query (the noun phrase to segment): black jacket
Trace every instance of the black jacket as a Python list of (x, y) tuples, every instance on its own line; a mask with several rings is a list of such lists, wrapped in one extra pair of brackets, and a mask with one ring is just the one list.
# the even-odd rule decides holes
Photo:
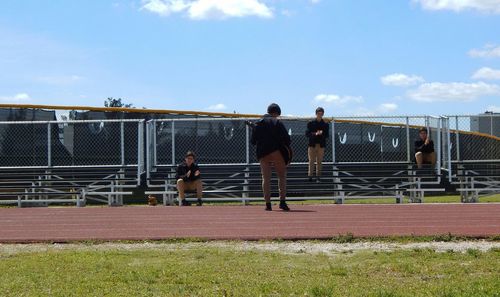
[(420, 139), (416, 140), (414, 145), (415, 147), (415, 153), (419, 152), (426, 153), (431, 153), (435, 151), (434, 148), (434, 144), (432, 140), (429, 140), (429, 144), (425, 145), (425, 141), (424, 141)]
[[(199, 166), (195, 163), (194, 163), (190, 166), (188, 166), (184, 161), (183, 163), (178, 165), (177, 170), (176, 179), (182, 179), (187, 182), (194, 181), (200, 178), (201, 178), (201, 174), (195, 177), (195, 173), (198, 169), (199, 171)], [(186, 176), (189, 170), (191, 173), (189, 177)]]
[(282, 145), (290, 146), (291, 140), (287, 130), (283, 124), (279, 119), (275, 118), (268, 114), (266, 114), (262, 119), (257, 122), (254, 127), (251, 139), (251, 143), (256, 146), (256, 151), (257, 159), (260, 159), (265, 156), (275, 151), (280, 149)]
[[(328, 124), (323, 120), (319, 121), (319, 123), (316, 119), (311, 121), (307, 124), (306, 136), (308, 137), (309, 141), (308, 145), (310, 146), (314, 146), (319, 143), (323, 149), (326, 145), (326, 140), (329, 136), (329, 124)], [(323, 134), (318, 136), (317, 136), (313, 134), (320, 130), (324, 131), (323, 132)]]

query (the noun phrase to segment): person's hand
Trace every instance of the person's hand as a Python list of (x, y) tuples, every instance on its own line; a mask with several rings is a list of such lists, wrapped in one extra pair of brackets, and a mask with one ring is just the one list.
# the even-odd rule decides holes
[(186, 175), (186, 177), (188, 177), (189, 178), (191, 174), (191, 170), (189, 170)]
[(319, 130), (317, 133), (319, 134), (317, 135), (322, 135), (323, 134), (323, 130)]
[(428, 145), (430, 143), (430, 139), (428, 138), (427, 137), (424, 143), (426, 145)]
[(198, 170), (195, 172), (195, 176), (199, 176), (200, 175), (200, 171)]

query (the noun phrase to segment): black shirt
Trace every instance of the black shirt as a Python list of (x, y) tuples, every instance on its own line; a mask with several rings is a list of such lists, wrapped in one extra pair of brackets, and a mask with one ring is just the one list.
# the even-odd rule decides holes
[(265, 156), (275, 151), (280, 149), (282, 145), (290, 146), (291, 140), (287, 130), (283, 124), (279, 119), (275, 118), (268, 114), (266, 114), (262, 119), (257, 122), (253, 130), (251, 139), (251, 143), (256, 146), (256, 153), (258, 160)]
[[(178, 165), (176, 179), (182, 179), (187, 182), (194, 181), (200, 178), (201, 178), (201, 174), (195, 177), (195, 173), (198, 169), (199, 171), (199, 166), (195, 163), (194, 163), (190, 166), (188, 166), (184, 161), (183, 163)], [(187, 175), (188, 171), (192, 171), (189, 177), (187, 177)]]
[(432, 140), (429, 140), (429, 142), (426, 146), (425, 141), (419, 139), (415, 141), (415, 153), (419, 152), (426, 153), (431, 153), (435, 151), (434, 148), (434, 144)]
[[(323, 149), (326, 145), (326, 139), (328, 138), (329, 134), (329, 126), (324, 120), (318, 121), (316, 119), (311, 121), (307, 124), (306, 136), (308, 137), (309, 141), (309, 146), (314, 146), (319, 143)], [(324, 131), (321, 135), (317, 135), (313, 134), (315, 133), (320, 130)]]

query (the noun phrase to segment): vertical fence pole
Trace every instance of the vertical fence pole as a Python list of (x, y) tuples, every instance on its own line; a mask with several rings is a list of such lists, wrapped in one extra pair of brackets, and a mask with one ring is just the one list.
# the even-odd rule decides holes
[(158, 165), (157, 160), (157, 125), (156, 127), (157, 121), (153, 119), (152, 122), (152, 141), (153, 139), (152, 146), (152, 166), (156, 166)]
[(148, 183), (149, 185), (149, 181), (151, 169), (151, 147), (150, 149), (151, 143), (151, 137), (150, 132), (151, 134), (151, 125), (152, 121), (148, 121), (147, 123), (146, 121), (146, 175)]
[(441, 166), (442, 162), (441, 158), (442, 154), (442, 143), (441, 136), (442, 122), (442, 118), (438, 118), (437, 121), (437, 149), (438, 147), (437, 154), (437, 165), (438, 175), (442, 174), (441, 173)]
[(121, 159), (121, 164), (122, 166), (125, 165), (125, 154), (124, 133), (124, 123), (122, 120), (120, 123), (120, 141)]
[(48, 167), (51, 167), (52, 165), (52, 160), (51, 162), (52, 154), (51, 136), (51, 124), (50, 121), (47, 125), (47, 163)]
[(447, 147), (447, 159), (448, 177), (450, 184), (452, 181), (452, 173), (451, 154), (451, 136), (450, 125), (450, 121), (448, 117), (446, 117), (446, 127)]
[(144, 160), (144, 155), (143, 151), (144, 147), (144, 120), (142, 120), (138, 122), (138, 147), (137, 152), (138, 150), (137, 161), (138, 165), (137, 174), (137, 185), (140, 185), (141, 174), (145, 171)]
[(407, 156), (407, 162), (410, 163), (411, 161), (411, 153), (410, 132), (409, 121), (409, 117), (406, 117), (406, 138)]
[[(171, 137), (172, 141), (171, 143), (172, 163), (170, 164), (174, 165), (176, 164), (175, 161), (176, 152), (175, 151), (175, 123), (172, 119), (171, 126)], [(156, 153), (155, 155), (155, 165), (156, 163)], [(156, 142), (155, 144), (155, 152), (156, 150)], [(156, 133), (155, 134), (156, 136)]]
[(243, 190), (244, 191), (242, 197), (242, 202), (245, 206), (248, 202), (248, 200), (244, 198), (248, 198), (248, 194), (249, 186), (248, 187), (250, 174), (249, 173), (250, 169), (249, 164), (250, 166), (250, 129), (248, 125), (245, 125), (246, 139), (246, 162), (247, 166), (245, 172), (245, 178)]
[(336, 160), (336, 155), (335, 157), (336, 152), (335, 143), (336, 138), (335, 137), (335, 122), (334, 118), (332, 118), (331, 123), (331, 132), (332, 150), (332, 163), (335, 164)]
[(455, 130), (456, 136), (455, 145), (456, 151), (456, 155), (457, 161), (460, 161), (460, 141), (459, 124), (459, 118), (460, 117), (456, 116), (456, 123), (455, 127), (456, 131)]

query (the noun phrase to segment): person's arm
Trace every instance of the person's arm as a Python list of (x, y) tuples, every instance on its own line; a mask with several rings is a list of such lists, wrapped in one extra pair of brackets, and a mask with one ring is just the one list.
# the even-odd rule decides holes
[(259, 137), (259, 124), (256, 124), (256, 125), (252, 127), (252, 132), (251, 139), (250, 141), (252, 145), (257, 145), (257, 144)]
[(197, 179), (201, 178), (201, 172), (199, 167), (196, 163), (193, 167), (193, 172), (194, 170), (193, 176), (193, 180), (197, 180)]
[(312, 126), (312, 122), (308, 122), (306, 131), (306, 135), (309, 139), (310, 138), (313, 136)]
[(181, 179), (185, 180), (185, 175), (186, 175), (185, 171), (182, 165), (178, 165), (177, 170), (176, 176), (176, 180)]
[(416, 153), (421, 152), (422, 150), (423, 144), (421, 145), (419, 145), (420, 140), (419, 142), (418, 140), (414, 142), (415, 152)]
[(323, 131), (323, 136), (325, 139), (329, 138), (329, 124), (325, 122), (325, 123)]
[(285, 145), (290, 146), (291, 144), (291, 139), (286, 128), (282, 122), (279, 122), (278, 125), (279, 125), (280, 137), (282, 141)]
[(430, 153), (434, 151), (434, 144), (432, 140), (429, 140), (426, 144), (425, 141), (421, 148), (421, 151), (425, 153)]

